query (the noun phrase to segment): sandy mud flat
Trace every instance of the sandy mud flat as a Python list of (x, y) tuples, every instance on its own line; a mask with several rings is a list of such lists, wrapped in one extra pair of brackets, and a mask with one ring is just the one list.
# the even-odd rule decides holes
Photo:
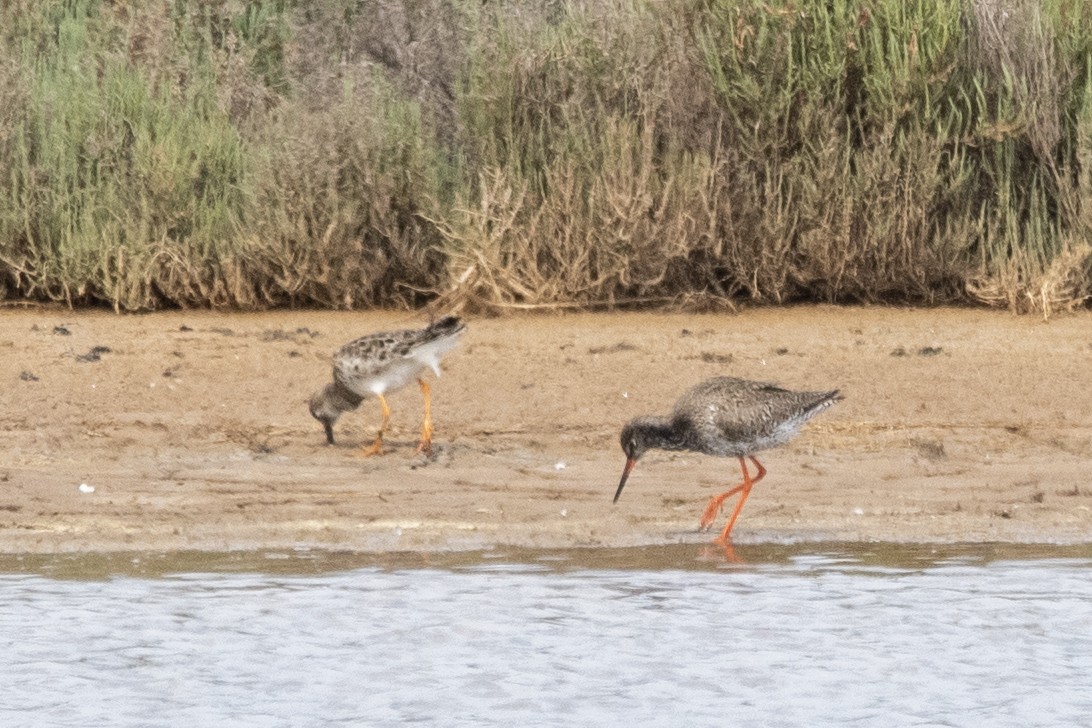
[(60, 309), (0, 310), (0, 433), (0, 553), (43, 553), (129, 550), (315, 548), (355, 551), (417, 551), (513, 545), (550, 548), (700, 542), (716, 534), (697, 533), (697, 520), (708, 498), (739, 481), (737, 462), (683, 453), (648, 453), (637, 466), (618, 505), (610, 504), (624, 460), (617, 439), (622, 422), (639, 413), (665, 413), (684, 388), (718, 373), (770, 381), (795, 389), (841, 389), (846, 399), (808, 424), (794, 443), (761, 457), (770, 474), (754, 490), (733, 533), (737, 543), (810, 541), (1001, 542), (1092, 542), (1092, 314), (1082, 313), (1044, 321), (989, 310), (807, 307), (714, 314), (611, 313), (471, 319), (460, 346), (446, 358), (444, 377), (433, 385), (436, 453), (432, 459), (414, 453), (422, 402), (415, 385), (389, 397), (393, 413), (386, 455), (364, 459), (357, 454), (379, 423), (379, 406), (371, 400), (337, 424), (338, 445), (326, 446), (321, 427), (307, 414), (306, 398), (329, 379), (329, 354), (348, 339), (377, 330), (422, 325), (421, 314), (292, 311), (254, 314), (175, 312), (130, 316)]

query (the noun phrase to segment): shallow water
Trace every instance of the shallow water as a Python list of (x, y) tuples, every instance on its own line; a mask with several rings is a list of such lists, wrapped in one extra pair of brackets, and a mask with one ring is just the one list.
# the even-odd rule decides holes
[(700, 547), (376, 556), (318, 553), (114, 555), (0, 558), (0, 633), (2, 637), (0, 725), (143, 726), (453, 725), (918, 726), (1083, 725), (1092, 711), (1092, 547), (811, 545), (738, 548), (736, 564)]

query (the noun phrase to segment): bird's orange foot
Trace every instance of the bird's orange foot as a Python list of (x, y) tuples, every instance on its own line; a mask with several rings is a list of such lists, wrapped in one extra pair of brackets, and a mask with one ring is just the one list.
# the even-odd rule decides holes
[(724, 498), (719, 496), (713, 496), (710, 500), (703, 513), (700, 519), (699, 526), (699, 530), (706, 530), (713, 522), (717, 516), (723, 503)]
[(745, 482), (719, 495), (711, 497), (711, 498), (701, 517), (698, 529), (703, 530), (709, 527), (716, 518), (725, 500), (749, 487)]
[(363, 447), (360, 453), (361, 457), (370, 457), (382, 454), (382, 438), (378, 437), (371, 445)]
[(421, 453), (427, 456), (431, 456), (433, 453), (433, 449), (431, 440), (421, 440), (418, 445), (416, 449), (416, 453)]

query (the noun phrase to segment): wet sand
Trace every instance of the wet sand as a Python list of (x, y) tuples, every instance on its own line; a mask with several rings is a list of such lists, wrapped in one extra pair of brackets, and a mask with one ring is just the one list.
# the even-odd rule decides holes
[(610, 504), (624, 460), (617, 439), (622, 422), (637, 414), (665, 413), (682, 390), (706, 377), (722, 374), (771, 381), (796, 389), (840, 388), (847, 398), (809, 423), (791, 445), (760, 456), (769, 473), (753, 492), (734, 531), (735, 543), (833, 541), (1082, 543), (1092, 541), (1092, 313), (1042, 320), (995, 311), (805, 306), (718, 314), (613, 313), (474, 319), (433, 388), (436, 453), (432, 459), (415, 453), (422, 401), (415, 385), (388, 397), (393, 411), (387, 454), (366, 460), (357, 454), (379, 424), (379, 404), (370, 400), (337, 424), (338, 445), (326, 446), (321, 427), (307, 414), (306, 398), (329, 379), (329, 354), (350, 338), (387, 328), (422, 325), (417, 314), (292, 311), (254, 314), (175, 312), (130, 316), (60, 309), (0, 310), (0, 381), (4, 382), (0, 424), (0, 553), (58, 553), (83, 551), (276, 549), (300, 547), (380, 552), (489, 548), (498, 545), (553, 548), (703, 542), (717, 533), (698, 533), (697, 520), (708, 498), (739, 481), (737, 462), (684, 453), (649, 452), (637, 466), (618, 505)]

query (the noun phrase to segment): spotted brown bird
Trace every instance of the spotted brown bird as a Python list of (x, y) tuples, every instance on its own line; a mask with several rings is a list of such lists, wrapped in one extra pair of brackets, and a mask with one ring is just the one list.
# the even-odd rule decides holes
[(383, 419), (374, 441), (362, 451), (365, 456), (381, 454), (384, 436), (391, 414), (384, 394), (400, 389), (416, 377), (424, 398), (424, 415), (418, 452), (430, 453), (432, 448), (431, 388), (423, 376), (426, 369), (431, 369), (438, 378), (441, 374), (440, 364), (442, 356), (455, 347), (465, 326), (457, 317), (447, 316), (421, 329), (409, 329), (375, 333), (357, 339), (341, 347), (333, 356), (333, 381), (311, 397), (309, 407), (311, 415), (323, 424), (328, 444), (334, 444), (333, 425), (342, 413), (356, 409), (365, 398), (373, 395), (379, 399)]
[[(647, 450), (655, 448), (674, 451), (691, 451), (721, 457), (735, 457), (739, 459), (743, 477), (742, 483), (721, 494), (711, 498), (700, 519), (700, 528), (705, 529), (713, 522), (725, 500), (739, 492), (740, 498), (726, 526), (716, 541), (723, 544), (729, 544), (731, 530), (753, 486), (765, 476), (766, 470), (754, 456), (755, 452), (780, 446), (792, 439), (804, 423), (842, 398), (837, 390), (822, 392), (795, 392), (772, 384), (731, 377), (715, 377), (696, 385), (681, 396), (668, 417), (644, 416), (635, 418), (624, 426), (620, 440), (627, 459), (614, 500), (616, 504), (635, 463)], [(753, 477), (749, 472), (744, 458), (748, 458), (758, 470)]]

